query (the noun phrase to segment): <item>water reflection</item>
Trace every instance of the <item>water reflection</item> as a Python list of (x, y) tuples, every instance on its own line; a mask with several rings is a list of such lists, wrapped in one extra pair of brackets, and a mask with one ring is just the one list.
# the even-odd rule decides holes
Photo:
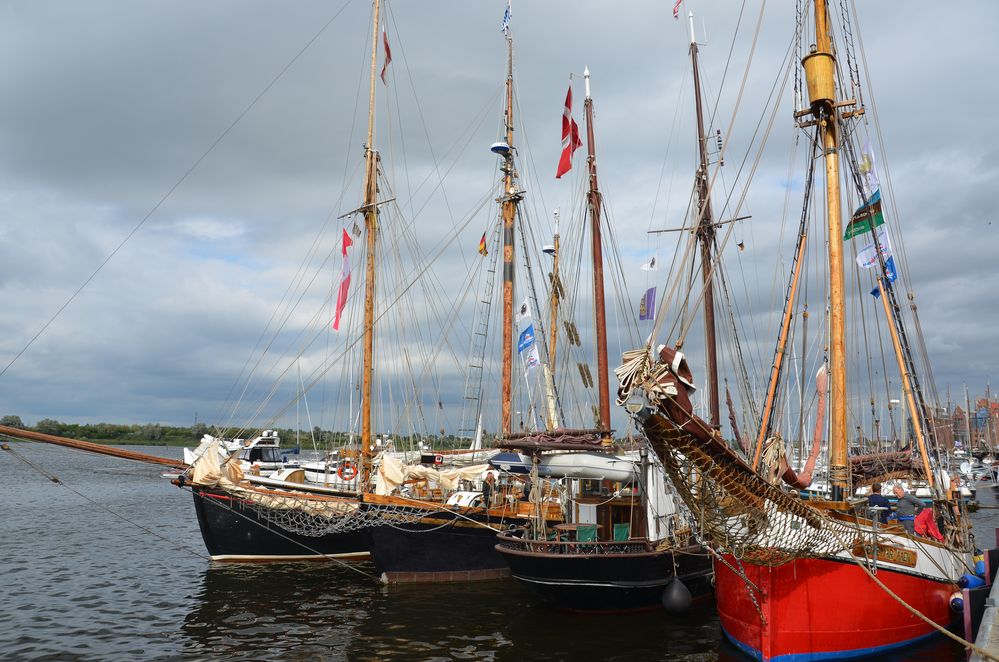
[(534, 660), (590, 659), (621, 660), (714, 660), (717, 655), (718, 628), (712, 605), (702, 605), (679, 619), (658, 611), (626, 616), (600, 616), (557, 612), (535, 603), (529, 594), (513, 581), (442, 585), (383, 586), (338, 565), (297, 563), (274, 565), (212, 565), (205, 570), (182, 626), (184, 655), (231, 659), (308, 658), (364, 660), (404, 659), (425, 660), (503, 660), (523, 658), (527, 651)]

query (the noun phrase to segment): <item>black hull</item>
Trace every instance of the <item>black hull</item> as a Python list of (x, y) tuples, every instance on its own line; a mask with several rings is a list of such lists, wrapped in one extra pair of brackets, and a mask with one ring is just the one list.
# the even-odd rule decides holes
[(712, 563), (699, 548), (684, 549), (681, 553), (651, 550), (642, 552), (583, 554), (539, 553), (501, 542), (496, 548), (505, 557), (514, 578), (527, 587), (541, 601), (563, 610), (595, 612), (613, 612), (661, 609), (664, 589), (675, 573), (696, 599), (711, 595)]
[[(474, 514), (456, 515), (447, 511), (433, 511), (417, 521), (412, 521), (418, 514), (417, 509), (408, 509), (406, 515), (397, 523), (368, 529), (371, 558), (384, 583), (427, 583), (493, 580), (509, 577), (509, 569), (505, 560), (495, 549), (497, 529), (501, 524), (494, 518), (487, 523), (484, 515)], [(502, 523), (503, 528), (525, 524), (523, 518), (506, 519)]]
[(339, 532), (316, 536), (307, 536), (283, 529), (259, 516), (256, 509), (245, 502), (222, 491), (193, 487), (194, 502), (203, 538), (211, 558), (217, 561), (271, 561), (322, 560), (332, 558), (366, 558), (368, 554), (368, 538), (366, 531)]

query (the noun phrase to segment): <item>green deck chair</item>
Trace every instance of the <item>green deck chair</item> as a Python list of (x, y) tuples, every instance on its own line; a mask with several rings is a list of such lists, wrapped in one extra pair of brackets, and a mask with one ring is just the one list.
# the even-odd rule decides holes
[(576, 542), (596, 542), (597, 527), (596, 525), (579, 525), (576, 531)]
[(630, 540), (630, 523), (618, 523), (613, 525), (613, 540), (616, 542), (624, 542)]

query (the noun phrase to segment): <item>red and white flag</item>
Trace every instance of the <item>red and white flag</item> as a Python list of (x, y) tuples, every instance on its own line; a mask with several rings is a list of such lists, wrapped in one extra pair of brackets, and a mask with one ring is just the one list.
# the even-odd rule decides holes
[(673, 15), (674, 19), (679, 19), (679, 11), (682, 4), (684, 0), (677, 0), (673, 8)]
[(386, 74), (387, 68), (392, 60), (391, 50), (387, 38), (387, 34), (385, 29), (383, 26), (383, 44), (385, 55), (383, 67), (380, 76), (383, 83), (387, 85)]
[(351, 276), (350, 265), (350, 261), (347, 254), (347, 249), (353, 242), (346, 230), (344, 228), (342, 238), (342, 258), (341, 278), (335, 312), (335, 317), (332, 328), (338, 331), (342, 312), (346, 304), (349, 288)]
[(575, 150), (583, 144), (579, 137), (578, 126), (571, 116), (572, 98), (571, 82), (570, 84), (565, 102), (562, 121), (562, 151), (560, 160), (558, 166), (556, 177), (558, 179), (572, 168), (572, 156)]

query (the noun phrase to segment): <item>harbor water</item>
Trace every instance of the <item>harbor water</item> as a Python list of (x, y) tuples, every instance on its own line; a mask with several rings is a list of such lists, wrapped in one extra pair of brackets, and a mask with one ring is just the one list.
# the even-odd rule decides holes
[[(680, 618), (659, 611), (623, 616), (562, 613), (537, 604), (515, 581), (426, 586), (381, 586), (368, 564), (308, 563), (243, 565), (210, 563), (201, 540), (190, 492), (176, 488), (155, 467), (32, 443), (11, 443), (11, 448), (57, 479), (57, 483), (7, 452), (0, 452), (0, 548), (5, 566), (0, 578), (4, 620), (0, 633), (0, 659), (112, 660), (116, 659), (305, 660), (745, 660), (724, 641), (711, 604), (699, 606)], [(961, 648), (939, 638), (881, 660), (964, 660)], [(985, 508), (972, 516), (980, 545), (993, 545), (999, 511)], [(180, 448), (130, 447), (163, 457), (180, 457)], [(986, 485), (978, 494), (984, 506), (996, 506), (996, 497)]]

